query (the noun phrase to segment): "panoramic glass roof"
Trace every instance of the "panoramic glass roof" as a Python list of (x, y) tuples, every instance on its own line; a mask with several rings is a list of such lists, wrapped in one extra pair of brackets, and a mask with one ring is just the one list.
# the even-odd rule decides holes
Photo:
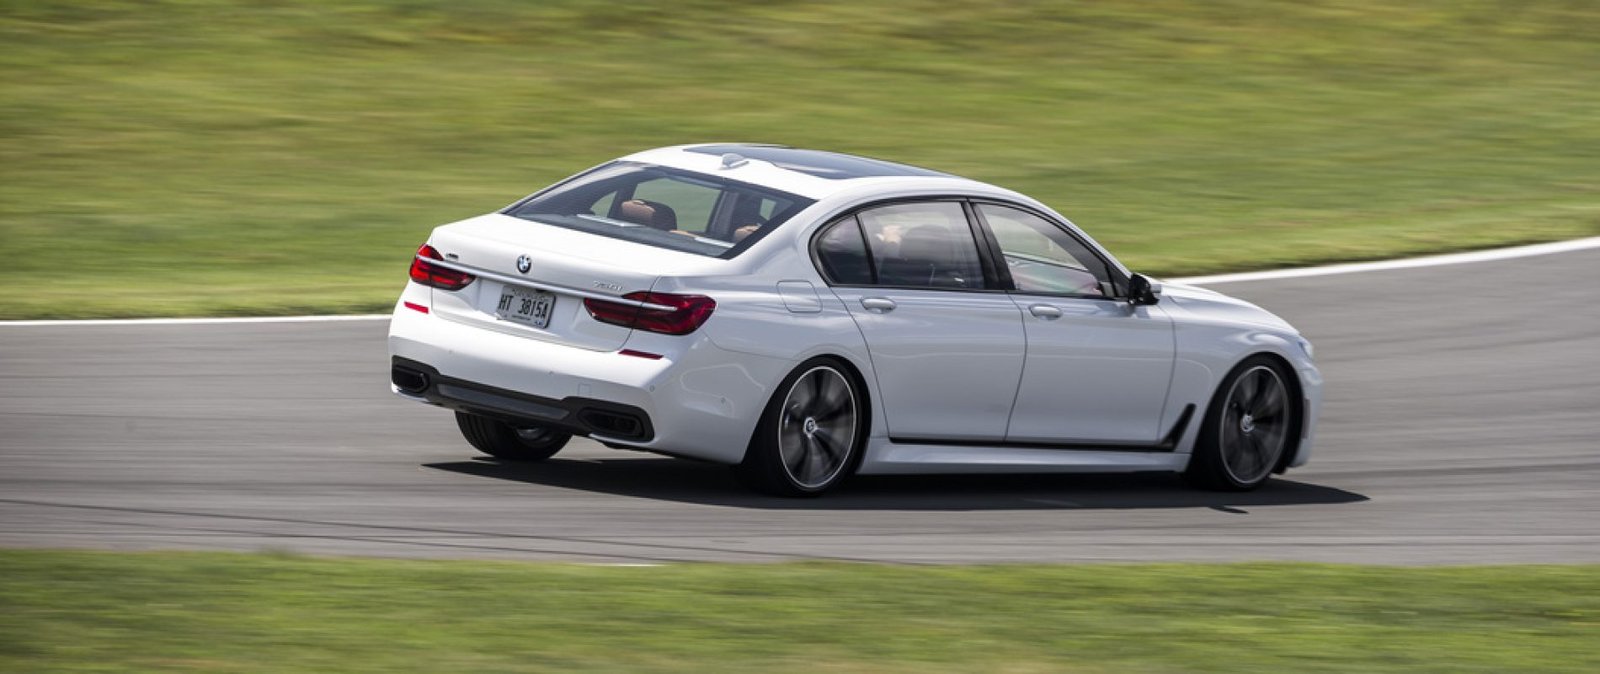
[(782, 168), (825, 179), (846, 179), (881, 176), (948, 176), (949, 174), (913, 166), (841, 153), (768, 145), (723, 144), (688, 148), (687, 151), (717, 156), (733, 153), (749, 159), (768, 162)]

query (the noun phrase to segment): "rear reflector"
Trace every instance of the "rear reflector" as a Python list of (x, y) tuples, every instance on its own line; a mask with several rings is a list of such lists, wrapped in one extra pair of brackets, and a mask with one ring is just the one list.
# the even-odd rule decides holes
[(407, 308), (425, 314), (429, 313), (429, 308), (423, 305), (407, 301), (402, 304)]
[(623, 349), (619, 351), (620, 355), (630, 356), (653, 360), (658, 360), (664, 357), (662, 355), (630, 349)]
[(658, 309), (639, 307), (608, 300), (584, 299), (584, 306), (591, 316), (600, 322), (669, 335), (684, 335), (694, 331), (708, 320), (717, 305), (712, 298), (699, 295), (684, 295), (638, 291), (623, 295), (624, 299), (671, 307), (671, 309)]
[(424, 244), (418, 250), (410, 268), (410, 277), (412, 281), (431, 287), (454, 291), (464, 288), (474, 280), (475, 276), (430, 263), (429, 260), (444, 260), (440, 253), (430, 245)]

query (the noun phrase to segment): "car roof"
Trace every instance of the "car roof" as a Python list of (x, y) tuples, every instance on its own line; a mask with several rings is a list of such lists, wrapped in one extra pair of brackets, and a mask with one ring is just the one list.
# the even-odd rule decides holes
[(740, 143), (709, 143), (658, 148), (629, 155), (620, 160), (660, 165), (722, 177), (784, 191), (819, 200), (834, 194), (877, 183), (899, 187), (942, 189), (958, 192), (982, 192), (1008, 191), (977, 181), (929, 169), (850, 154), (766, 144)]
[(887, 176), (950, 176), (945, 173), (903, 164), (848, 154), (775, 145), (753, 144), (715, 144), (685, 147), (683, 151), (714, 155), (726, 163), (725, 154), (735, 154), (744, 158), (768, 162), (782, 168), (817, 177), (835, 180)]

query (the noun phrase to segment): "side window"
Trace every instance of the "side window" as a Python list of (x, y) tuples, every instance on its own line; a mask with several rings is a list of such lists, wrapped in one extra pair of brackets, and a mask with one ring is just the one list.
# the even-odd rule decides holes
[(725, 203), (722, 208), (723, 214), (718, 216), (721, 220), (721, 225), (714, 223), (710, 235), (736, 242), (741, 241), (765, 227), (780, 205), (776, 200), (751, 193), (728, 191), (725, 195)]
[[(669, 177), (650, 180), (639, 183), (634, 189), (632, 201), (642, 203), (632, 208), (625, 204), (623, 212), (628, 214), (648, 212), (652, 217), (646, 223), (659, 229), (676, 230), (698, 234), (705, 233), (711, 215), (721, 191), (717, 188), (675, 179)], [(638, 220), (641, 216), (635, 215), (624, 219)]]
[(1018, 291), (1027, 293), (1105, 296), (1111, 287), (1112, 278), (1107, 264), (1076, 238), (1049, 221), (1022, 210), (989, 204), (979, 204), (977, 208), (1000, 245), (1006, 265)]
[(857, 221), (854, 217), (848, 217), (835, 223), (818, 239), (817, 256), (824, 275), (830, 283), (845, 285), (870, 285), (873, 281), (872, 269), (868, 260), (868, 252)]
[(927, 202), (891, 205), (862, 211), (858, 217), (872, 254), (880, 285), (961, 289), (984, 288), (985, 282), (976, 244), (961, 204), (949, 202)]
[(616, 192), (607, 192), (587, 208), (589, 214), (606, 217), (610, 216), (616, 200)]

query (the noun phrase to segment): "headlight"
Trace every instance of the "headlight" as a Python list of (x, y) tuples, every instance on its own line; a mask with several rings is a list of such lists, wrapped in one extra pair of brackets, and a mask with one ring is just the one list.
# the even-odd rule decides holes
[(1308, 358), (1314, 358), (1314, 347), (1309, 341), (1303, 338), (1297, 338), (1297, 341), (1300, 347)]

